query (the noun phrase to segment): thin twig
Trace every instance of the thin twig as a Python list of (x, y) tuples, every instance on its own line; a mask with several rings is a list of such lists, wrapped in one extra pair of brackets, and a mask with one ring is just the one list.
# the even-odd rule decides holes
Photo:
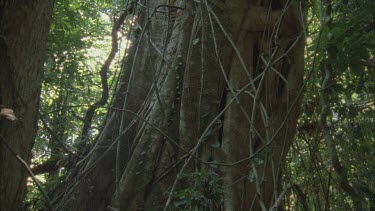
[(283, 199), (286, 195), (292, 186), (291, 183), (288, 183), (285, 188), (281, 193), (277, 199), (275, 203), (269, 210), (272, 211), (277, 210), (277, 209), (281, 203)]
[(49, 198), (47, 194), (40, 183), (38, 181), (35, 176), (32, 172), (27, 163), (17, 154), (7, 142), (7, 141), (0, 133), (0, 137), (1, 141), (5, 146), (11, 153), (22, 165), (26, 171), (27, 171), (37, 187), (42, 194), (44, 198), (46, 204), (49, 211), (53, 211), (54, 210), (52, 206)]
[(44, 127), (61, 146), (63, 150), (72, 156), (76, 158), (81, 158), (77, 155), (65, 145), (65, 144), (57, 135), (48, 125), (44, 119), (42, 114), (41, 113), (40, 111), (39, 113), (40, 119), (42, 122)]

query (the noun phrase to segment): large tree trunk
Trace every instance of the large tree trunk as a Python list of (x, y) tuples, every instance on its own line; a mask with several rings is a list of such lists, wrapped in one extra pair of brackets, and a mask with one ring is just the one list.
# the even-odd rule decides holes
[[(37, 127), (37, 118), (41, 81), (45, 51), (50, 22), (52, 17), (53, 1), (49, 1), (35, 0), (31, 1), (11, 0), (0, 0), (0, 104), (13, 109), (19, 120), (12, 122), (2, 119), (0, 121), (0, 133), (7, 142), (17, 154), (26, 161), (29, 161), (31, 157), (31, 151), (36, 133)], [(22, 201), (25, 195), (26, 185), (27, 173), (22, 166), (3, 144), (0, 144), (0, 211), (18, 210), (22, 210)]]
[[(213, 177), (217, 175), (224, 179), (219, 183), (225, 194), (221, 201), (209, 204), (212, 209), (239, 210), (269, 209), (279, 196), (282, 163), (292, 141), (298, 116), (299, 104), (296, 100), (302, 85), (303, 69), (303, 33), (301, 8), (299, 4), (287, 5), (285, 1), (225, 1), (211, 1), (216, 3), (211, 5), (205, 1), (177, 1), (174, 5), (182, 8), (164, 6), (173, 1), (147, 1), (148, 10), (141, 11), (137, 21), (143, 31), (136, 34), (126, 64), (125, 72), (108, 120), (93, 150), (84, 161), (80, 171), (66, 191), (60, 206), (64, 205), (66, 200), (76, 210), (104, 210), (107, 206), (117, 207), (121, 210), (133, 210), (151, 208), (162, 210), (167, 203), (172, 210), (174, 204), (169, 202), (169, 192), (189, 188), (188, 181), (177, 176), (181, 173), (206, 172)], [(207, 195), (207, 201), (213, 201)], [(153, 13), (155, 7), (159, 11)]]

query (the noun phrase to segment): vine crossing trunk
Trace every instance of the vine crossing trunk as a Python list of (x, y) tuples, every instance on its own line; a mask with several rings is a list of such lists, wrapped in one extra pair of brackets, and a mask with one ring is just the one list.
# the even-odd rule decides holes
[[(103, 210), (110, 206), (121, 210), (154, 209), (175, 209), (179, 206), (232, 210), (269, 209), (279, 196), (282, 164), (294, 135), (299, 111), (298, 97), (302, 86), (303, 68), (303, 8), (298, 4), (292, 4), (287, 1), (214, 1), (205, 1), (145, 1), (146, 9), (139, 7), (133, 41), (109, 117), (92, 151), (84, 162), (73, 182), (65, 191), (66, 197), (59, 201), (58, 207), (69, 206), (77, 210)], [(197, 190), (198, 182), (192, 182), (184, 174), (193, 175), (192, 172), (204, 172), (201, 203), (186, 200), (189, 196), (180, 197), (174, 193), (186, 193), (190, 190)], [(73, 185), (79, 186), (74, 190)]]

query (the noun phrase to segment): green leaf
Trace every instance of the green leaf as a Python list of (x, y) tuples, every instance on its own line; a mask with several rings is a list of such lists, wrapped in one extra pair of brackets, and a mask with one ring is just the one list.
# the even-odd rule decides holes
[(254, 158), (254, 161), (257, 165), (261, 165), (264, 161), (260, 158)]
[(192, 45), (197, 45), (199, 43), (200, 39), (199, 38), (195, 38), (192, 43), (194, 44)]
[(256, 176), (254, 172), (252, 171), (254, 170), (250, 170), (247, 178), (248, 179), (250, 183), (252, 183), (256, 180)]
[(358, 60), (352, 60), (349, 65), (351, 72), (355, 74), (357, 76), (363, 75), (362, 74), (364, 70), (364, 67), (363, 62), (362, 62)]
[(71, 5), (71, 10), (75, 11), (76, 9), (80, 7), (80, 3), (78, 2), (76, 2)]

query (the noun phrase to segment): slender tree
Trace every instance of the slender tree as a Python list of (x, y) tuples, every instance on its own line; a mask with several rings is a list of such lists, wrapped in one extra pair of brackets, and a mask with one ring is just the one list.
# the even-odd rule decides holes
[(120, 80), (106, 123), (91, 149), (81, 161), (66, 186), (54, 200), (56, 208), (70, 207), (76, 210), (104, 210), (112, 207), (121, 210), (133, 210), (151, 208), (158, 210), (204, 208), (231, 210), (260, 210), (277, 209), (286, 191), (280, 190), (281, 167), (293, 138), (298, 117), (304, 67), (303, 57), (304, 41), (304, 8), (301, 2), (283, 1), (183, 1), (160, 0), (129, 3), (125, 11), (134, 18), (131, 35), (132, 41)]
[(37, 128), (37, 115), (41, 81), (46, 44), (53, 7), (53, 1), (43, 1), (39, 0), (31, 1), (9, 0), (0, 0), (0, 104), (4, 107), (9, 108), (13, 110), (18, 120), (12, 122), (4, 118), (0, 120), (0, 133), (1, 137), (0, 150), (0, 211), (18, 210), (22, 210), (22, 202), (25, 195), (26, 185), (26, 181), (28, 174), (24, 167), (14, 155), (16, 154), (25, 161), (29, 162)]

